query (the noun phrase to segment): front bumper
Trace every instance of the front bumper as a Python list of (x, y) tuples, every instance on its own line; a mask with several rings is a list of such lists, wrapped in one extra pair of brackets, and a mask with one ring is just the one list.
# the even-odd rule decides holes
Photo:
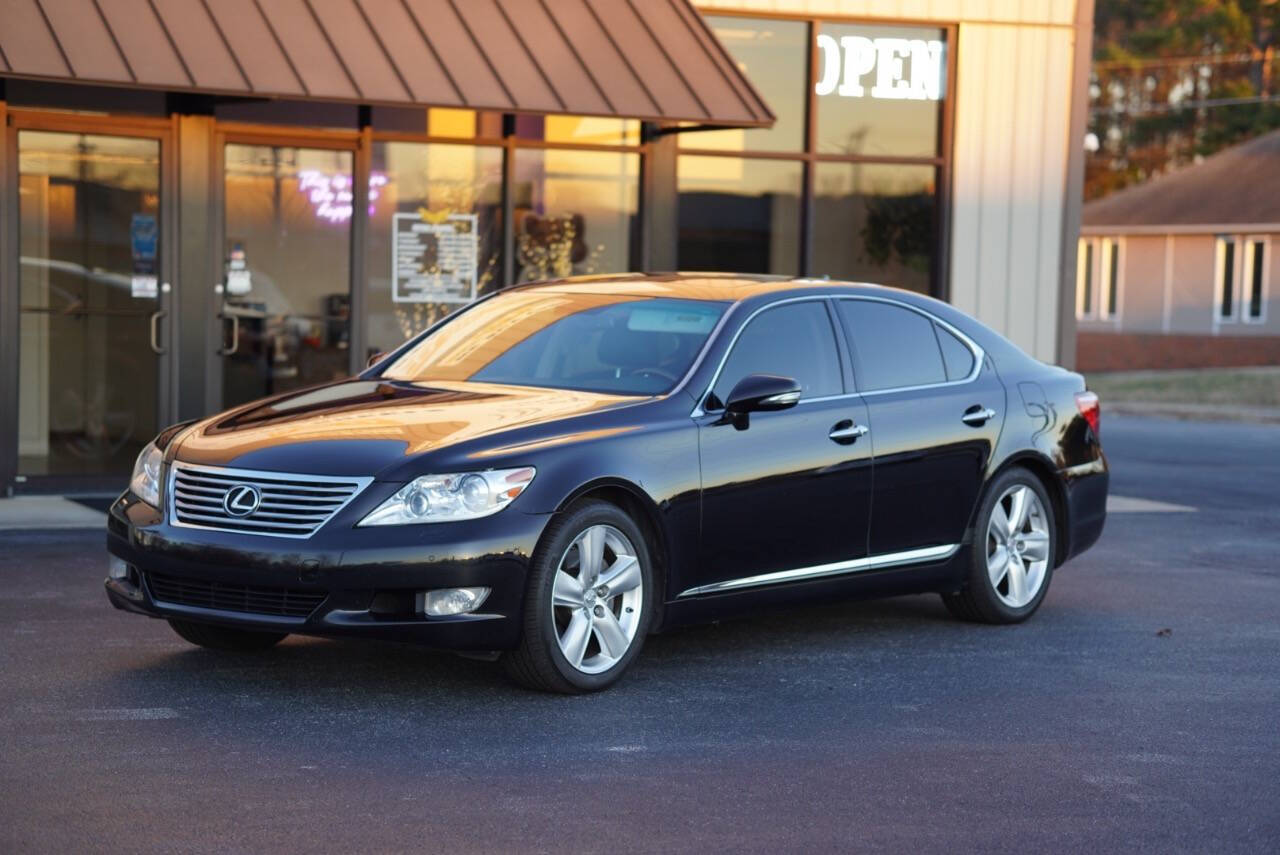
[[(548, 517), (510, 509), (488, 518), (452, 523), (361, 528), (354, 525), (368, 506), (380, 501), (377, 483), (364, 492), (374, 494), (346, 509), (305, 541), (170, 525), (163, 514), (127, 492), (108, 511), (107, 551), (130, 567), (127, 578), (105, 580), (107, 597), (116, 608), (153, 617), (182, 619), (234, 627), (332, 637), (360, 636), (418, 643), (440, 648), (479, 651), (511, 649), (518, 643), (529, 559)], [(417, 593), (428, 589), (486, 586), (492, 590), (476, 614), (426, 618), (415, 609)], [(155, 594), (160, 581), (192, 594), (167, 600)], [(272, 608), (280, 594), (294, 597), (288, 609)]]

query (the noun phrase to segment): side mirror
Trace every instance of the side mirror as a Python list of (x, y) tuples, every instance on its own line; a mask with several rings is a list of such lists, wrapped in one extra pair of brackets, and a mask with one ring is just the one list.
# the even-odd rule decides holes
[(729, 394), (725, 406), (726, 420), (731, 421), (740, 431), (748, 426), (748, 415), (753, 412), (769, 412), (789, 409), (799, 402), (802, 392), (800, 385), (795, 379), (767, 374), (753, 374), (745, 377), (737, 383)]
[(378, 351), (369, 356), (366, 364), (366, 368), (370, 368), (383, 359), (388, 355), (385, 351)]

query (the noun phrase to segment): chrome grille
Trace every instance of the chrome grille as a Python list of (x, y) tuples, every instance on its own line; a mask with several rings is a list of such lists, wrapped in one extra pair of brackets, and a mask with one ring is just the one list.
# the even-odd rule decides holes
[[(169, 505), (173, 524), (182, 526), (240, 532), (279, 537), (308, 538), (348, 503), (374, 479), (367, 477), (320, 476), (203, 466), (176, 462), (171, 468), (169, 482)], [(251, 487), (260, 499), (253, 511), (243, 515), (229, 513), (227, 506), (228, 492), (243, 486)]]

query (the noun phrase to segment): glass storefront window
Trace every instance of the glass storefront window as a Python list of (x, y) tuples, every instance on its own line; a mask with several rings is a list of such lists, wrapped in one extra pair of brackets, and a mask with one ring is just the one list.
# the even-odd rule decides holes
[(817, 52), (817, 78), (814, 84), (817, 108), (817, 150), (821, 153), (851, 155), (934, 156), (938, 153), (943, 100), (946, 96), (947, 47), (944, 30), (822, 23), (814, 41)]
[(515, 258), (516, 282), (524, 282), (582, 274), (620, 272), (630, 269), (631, 238), (638, 211), (639, 154), (624, 152), (546, 149), (517, 149), (514, 154)]
[(803, 96), (808, 75), (808, 23), (775, 19), (757, 19), (728, 16), (706, 16), (705, 21), (776, 114), (777, 122), (772, 128), (739, 130), (701, 131), (681, 136), (681, 145), (686, 148), (740, 151), (801, 151), (804, 146), (806, 100)]
[(814, 230), (812, 274), (840, 279), (869, 281), (930, 294), (933, 268), (938, 245), (937, 234), (938, 213), (936, 190), (936, 168), (928, 166), (819, 162), (815, 173)]
[(367, 265), (369, 273), (366, 301), (366, 331), (369, 352), (390, 351), (473, 297), (487, 293), (500, 286), (502, 241), (502, 151), (498, 147), (382, 141), (373, 143), (371, 184), (379, 185), (371, 192)]
[(517, 134), (523, 138), (540, 139), (548, 142), (602, 145), (635, 146), (640, 143), (640, 121), (566, 115), (549, 115), (544, 117), (528, 116), (517, 119)]
[(680, 269), (755, 273), (798, 274), (800, 265), (799, 233), (803, 167), (801, 161), (750, 159), (715, 156), (681, 156), (678, 163), (679, 221), (678, 265)]
[(233, 320), (231, 350), (223, 360), (223, 405), (230, 406), (269, 395), (344, 377), (349, 373), (350, 262), (353, 155), (351, 151), (228, 143), (224, 150), (225, 249), (222, 316)]
[(18, 135), (19, 169), (19, 331), (18, 472), (23, 475), (126, 475), (141, 447), (154, 436), (158, 425), (159, 362), (149, 343), (152, 314), (160, 307), (160, 141), (152, 139), (23, 130)]

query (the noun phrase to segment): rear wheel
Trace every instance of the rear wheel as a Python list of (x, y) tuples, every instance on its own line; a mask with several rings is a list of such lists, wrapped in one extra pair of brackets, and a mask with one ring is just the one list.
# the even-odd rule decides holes
[(247, 652), (264, 650), (274, 646), (287, 637), (287, 633), (249, 631), (174, 619), (167, 621), (174, 631), (185, 640), (198, 646), (222, 651)]
[(1005, 472), (992, 483), (979, 511), (970, 558), (970, 569), (964, 589), (956, 594), (943, 594), (943, 600), (952, 614), (963, 619), (998, 624), (1018, 623), (1030, 617), (1037, 609), (1046, 595), (1052, 575), (1056, 543), (1056, 529), (1052, 505), (1040, 481), (1026, 469), (1014, 468)]
[(641, 648), (651, 620), (654, 589), (650, 552), (640, 527), (622, 509), (603, 501), (587, 501), (558, 516), (546, 530), (533, 559), (525, 605), (523, 633), (519, 648), (504, 655), (504, 667), (517, 682), (534, 689), (572, 694), (604, 689), (620, 678)]

